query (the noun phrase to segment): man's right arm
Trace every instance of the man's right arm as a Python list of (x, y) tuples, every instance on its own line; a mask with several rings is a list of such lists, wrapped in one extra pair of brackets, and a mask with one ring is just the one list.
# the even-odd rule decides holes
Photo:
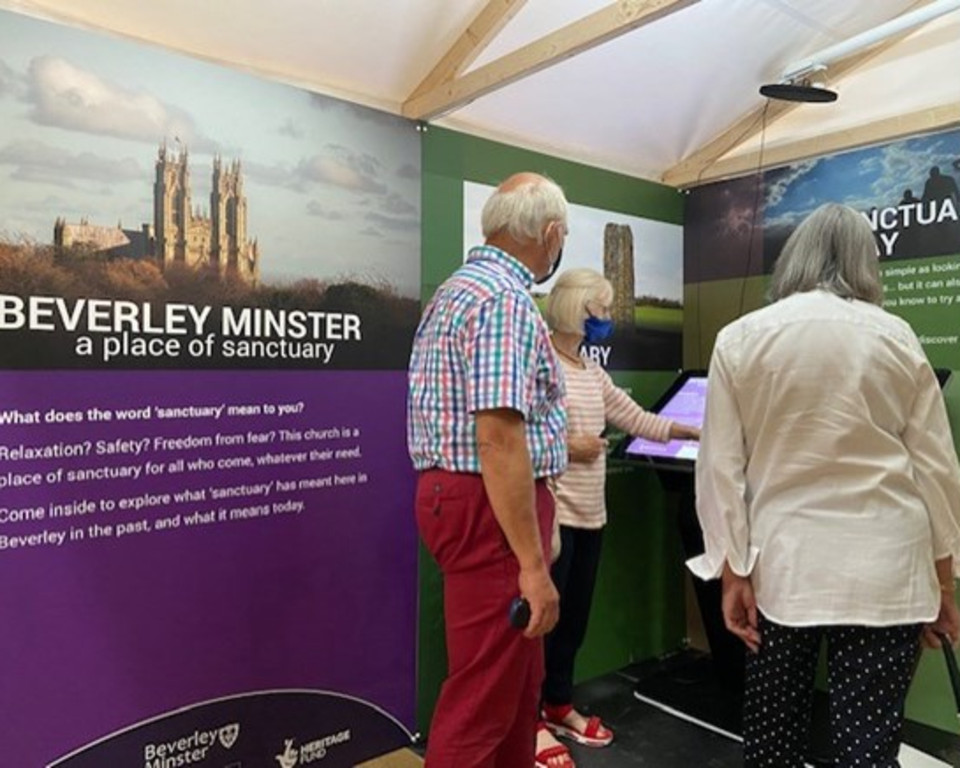
[(529, 638), (544, 634), (553, 628), (559, 615), (559, 596), (552, 582), (544, 553), (538, 524), (532, 464), (527, 446), (523, 418), (519, 412), (511, 409), (501, 408), (477, 411), (476, 416), (476, 435), (482, 478), (491, 507), (510, 547), (520, 564), (519, 591), (530, 604), (531, 618), (525, 633)]

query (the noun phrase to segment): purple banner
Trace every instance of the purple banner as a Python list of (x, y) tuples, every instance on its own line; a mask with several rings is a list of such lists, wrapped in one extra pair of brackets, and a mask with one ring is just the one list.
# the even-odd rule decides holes
[[(14, 765), (45, 765), (137, 723), (204, 702), (274, 690), (329, 691), (366, 701), (408, 727), (414, 721), (416, 584), (416, 533), (410, 509), (414, 482), (405, 451), (404, 410), (406, 377), (403, 371), (246, 371), (241, 375), (224, 371), (0, 372), (0, 581), (1, 653), (10, 667), (0, 691), (2, 762)], [(319, 719), (301, 727), (290, 722), (246, 722), (264, 747), (281, 753), (286, 740), (307, 744), (350, 727), (350, 722)], [(155, 722), (150, 743), (177, 743), (185, 726), (174, 718), (167, 732)], [(228, 702), (217, 712), (217, 729), (237, 722)], [(210, 765), (230, 764), (226, 753)]]
[(73, 753), (54, 763), (50, 768), (102, 768), (106, 766), (143, 766), (147, 768), (173, 768), (205, 764), (237, 768), (278, 764), (283, 768), (308, 765), (323, 760), (324, 768), (348, 768), (391, 750), (408, 738), (405, 729), (382, 711), (355, 699), (321, 692), (279, 691), (229, 698), (200, 705), (140, 724)]

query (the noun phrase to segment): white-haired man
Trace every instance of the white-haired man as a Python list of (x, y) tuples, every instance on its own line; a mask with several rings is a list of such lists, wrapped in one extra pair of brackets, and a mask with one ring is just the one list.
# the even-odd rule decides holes
[[(533, 283), (548, 279), (559, 262), (566, 234), (567, 202), (559, 185), (534, 173), (519, 173), (504, 181), (486, 202), (481, 219), (485, 244), (470, 250), (465, 264), (440, 286), (425, 311), (414, 341), (409, 371), (408, 445), (415, 468), (420, 472), (415, 507), (421, 536), (443, 573), (448, 670), (428, 736), (427, 768), (532, 768), (539, 692), (543, 676), (542, 636), (556, 624), (559, 598), (549, 573), (550, 537), (554, 508), (545, 480), (564, 471), (567, 460), (563, 378), (546, 326), (528, 291)], [(531, 615), (525, 631), (514, 629), (508, 620), (508, 609), (517, 595), (527, 599)]]

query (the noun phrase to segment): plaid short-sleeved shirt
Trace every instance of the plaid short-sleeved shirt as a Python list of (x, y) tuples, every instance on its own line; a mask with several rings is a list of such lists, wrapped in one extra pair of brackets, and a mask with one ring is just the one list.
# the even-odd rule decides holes
[(480, 473), (475, 416), (477, 411), (505, 408), (522, 413), (534, 474), (537, 478), (557, 475), (566, 468), (566, 417), (563, 373), (549, 339), (549, 332), (529, 292), (534, 276), (525, 266), (501, 249), (484, 246), (470, 250), (466, 263), (439, 287), (426, 309), (415, 336), (409, 369), (407, 424), (408, 447), (415, 469), (439, 468), (456, 472)]

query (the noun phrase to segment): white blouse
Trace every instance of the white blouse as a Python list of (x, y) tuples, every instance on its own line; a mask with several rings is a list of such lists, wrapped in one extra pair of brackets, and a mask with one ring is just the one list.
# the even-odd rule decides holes
[(759, 609), (772, 620), (788, 625), (854, 624), (876, 626), (931, 621), (937, 617), (941, 598), (933, 561), (951, 555), (960, 567), (960, 471), (941, 392), (916, 335), (906, 322), (869, 303), (845, 300), (820, 289), (791, 296), (733, 322), (719, 333), (710, 366), (706, 413), (696, 474), (698, 512), (707, 552), (687, 564), (701, 578), (718, 578), (726, 558), (735, 574), (751, 575)]

